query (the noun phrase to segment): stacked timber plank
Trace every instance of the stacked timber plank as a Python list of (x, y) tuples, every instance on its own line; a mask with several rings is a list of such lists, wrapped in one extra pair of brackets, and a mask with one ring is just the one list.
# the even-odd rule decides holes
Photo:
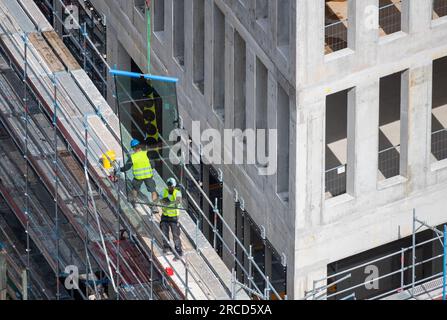
[(81, 69), (77, 61), (76, 60), (54, 30), (42, 32), (43, 36), (49, 45), (54, 51), (56, 56), (64, 63), (68, 70), (76, 70)]

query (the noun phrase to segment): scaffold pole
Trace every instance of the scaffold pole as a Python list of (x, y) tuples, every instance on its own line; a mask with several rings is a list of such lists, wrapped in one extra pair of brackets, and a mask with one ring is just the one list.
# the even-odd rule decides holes
[(447, 269), (446, 271), (447, 265), (446, 267), (447, 261), (447, 225), (444, 225), (443, 236), (443, 301), (446, 301), (447, 299), (447, 287), (446, 289), (447, 283)]

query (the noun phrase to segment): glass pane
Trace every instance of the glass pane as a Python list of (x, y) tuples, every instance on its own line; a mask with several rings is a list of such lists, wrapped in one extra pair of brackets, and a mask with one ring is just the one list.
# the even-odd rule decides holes
[[(123, 159), (128, 160), (135, 151), (131, 147), (131, 142), (135, 139), (141, 142), (141, 151), (147, 151), (154, 173), (153, 179), (158, 193), (160, 194), (166, 186), (164, 182), (169, 178), (174, 177), (178, 184), (177, 188), (183, 191), (183, 170), (181, 165), (173, 165), (170, 159), (170, 148), (178, 142), (169, 140), (171, 133), (178, 128), (178, 115), (176, 85), (176, 79), (152, 76), (119, 71), (112, 71), (115, 77), (117, 104), (118, 102), (118, 114), (120, 122), (121, 140), (123, 152)], [(150, 187), (134, 178), (132, 168), (125, 173), (127, 190), (129, 201), (144, 204), (152, 204), (152, 197), (149, 191)], [(139, 192), (135, 200), (135, 191)]]

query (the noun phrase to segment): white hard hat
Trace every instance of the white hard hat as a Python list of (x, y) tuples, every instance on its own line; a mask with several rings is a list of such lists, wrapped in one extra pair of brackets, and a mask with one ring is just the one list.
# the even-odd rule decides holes
[(176, 179), (174, 178), (169, 178), (166, 183), (168, 186), (169, 187), (176, 187), (177, 185)]

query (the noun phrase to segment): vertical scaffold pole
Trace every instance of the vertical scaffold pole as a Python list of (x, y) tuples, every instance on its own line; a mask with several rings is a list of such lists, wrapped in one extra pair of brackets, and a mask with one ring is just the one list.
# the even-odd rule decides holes
[(415, 288), (416, 274), (415, 276), (416, 258), (416, 211), (417, 210), (413, 209), (413, 225), (412, 244), (412, 288), (411, 292), (412, 296), (414, 296)]
[(265, 291), (265, 300), (267, 301), (271, 299), (270, 294), (271, 289), (270, 288), (270, 281), (269, 276), (266, 276), (266, 282), (265, 286), (266, 284)]
[(231, 283), (231, 300), (235, 300), (236, 298), (236, 272), (234, 268), (233, 267), (231, 274), (232, 272)]
[(24, 297), (28, 296), (29, 287), (28, 286), (29, 282), (28, 280), (30, 268), (30, 228), (29, 195), (29, 177), (30, 173), (28, 160), (29, 156), (29, 148), (28, 144), (29, 136), (29, 116), (28, 93), (27, 81), (28, 63), (28, 35), (26, 32), (24, 35), (24, 59), (23, 86), (23, 99), (25, 118), (25, 141), (24, 156), (26, 168), (25, 171), (25, 205), (26, 227), (26, 258), (27, 256), (26, 264), (26, 268), (22, 276), (26, 278), (23, 282), (27, 287), (23, 287)]
[(148, 70), (148, 74), (152, 73), (151, 72), (151, 35), (152, 31), (151, 24), (151, 0), (146, 0), (146, 6), (147, 26), (147, 56)]
[(81, 31), (83, 38), (83, 68), (86, 72), (87, 71), (86, 66), (87, 68), (87, 59), (86, 55), (87, 51), (87, 35), (88, 37), (87, 30), (87, 26), (85, 21), (81, 27)]
[(405, 250), (403, 247), (401, 250), (401, 283), (401, 287), (400, 291), (402, 292), (404, 289), (405, 284), (404, 283), (404, 276), (405, 270), (404, 272), (405, 266)]
[(154, 280), (153, 269), (154, 261), (153, 256), (154, 244), (154, 240), (152, 237), (151, 242), (150, 259), (150, 264), (151, 262), (150, 269), (150, 300), (153, 300), (153, 290), (154, 292), (153, 284)]
[(188, 296), (189, 288), (188, 284), (189, 276), (189, 271), (188, 262), (186, 258), (185, 260), (185, 300), (188, 300)]
[(447, 265), (446, 267), (447, 261), (447, 225), (444, 225), (443, 236), (443, 282), (443, 301), (446, 301), (447, 299), (447, 287), (446, 289), (447, 283), (447, 269), (446, 271)]
[(249, 264), (248, 267), (248, 285), (251, 290), (252, 288), (253, 270), (252, 266), (253, 256), (253, 252), (252, 245), (250, 245), (249, 248), (249, 255), (248, 260)]
[(195, 221), (196, 219), (195, 228), (195, 246), (196, 252), (199, 252), (198, 235), (199, 225), (200, 221), (199, 223), (199, 218), (196, 214), (195, 217)]
[(26, 269), (25, 268), (22, 272), (22, 295), (22, 300), (27, 301), (29, 296), (28, 297), (29, 288), (29, 284), (28, 277), (29, 277), (28, 273)]
[(218, 216), (217, 214), (219, 209), (218, 208), (218, 198), (215, 198), (214, 214), (213, 229), (213, 247), (216, 252), (217, 248), (217, 231), (218, 233), (217, 226), (217, 222)]
[(55, 224), (56, 248), (56, 296), (57, 300), (60, 300), (60, 283), (59, 279), (60, 275), (60, 267), (59, 260), (60, 256), (59, 237), (59, 223), (58, 200), (58, 189), (59, 185), (58, 172), (58, 135), (58, 127), (57, 120), (58, 122), (57, 105), (57, 85), (56, 74), (53, 74), (53, 90), (54, 88), (53, 97), (53, 118), (54, 140), (54, 158), (53, 162), (54, 166), (54, 185), (55, 183), (54, 192), (54, 202)]
[[(88, 198), (89, 198), (88, 191), (88, 183), (86, 179), (85, 183), (84, 206), (85, 211), (84, 224), (84, 248), (86, 257), (85, 258), (86, 283), (89, 283), (90, 279), (90, 272), (88, 264), (88, 252), (89, 232), (88, 225), (89, 221)], [(88, 126), (87, 119), (84, 119), (84, 131), (85, 147), (84, 170), (86, 170), (88, 163)], [(86, 285), (86, 295), (88, 298), (89, 294), (88, 289), (89, 285)]]
[(0, 301), (2, 301), (6, 300), (7, 296), (7, 267), (6, 252), (3, 248), (2, 244), (0, 242)]
[[(116, 280), (117, 288), (119, 288), (120, 278), (120, 257), (121, 235), (121, 203), (120, 205), (121, 198), (120, 193), (119, 180), (111, 183), (115, 183), (115, 190), (117, 194), (117, 236), (116, 257), (117, 261), (116, 262)], [(120, 293), (119, 289), (117, 289), (116, 298), (116, 300), (120, 300)], [(112, 159), (107, 159), (109, 160), (111, 164), (112, 163)]]

